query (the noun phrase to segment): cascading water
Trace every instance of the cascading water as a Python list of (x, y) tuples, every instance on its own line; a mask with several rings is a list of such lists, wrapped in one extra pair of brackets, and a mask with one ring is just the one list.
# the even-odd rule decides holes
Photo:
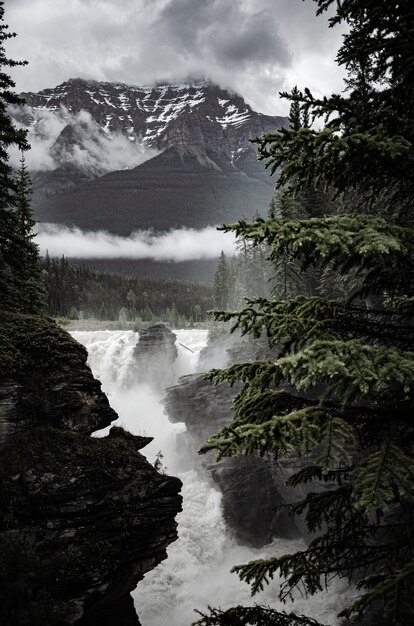
[[(168, 548), (168, 559), (146, 575), (133, 594), (142, 626), (189, 626), (197, 617), (193, 609), (206, 610), (208, 605), (224, 608), (239, 604), (250, 605), (254, 602), (311, 616), (323, 623), (334, 626), (339, 623), (334, 616), (350, 594), (345, 585), (337, 583), (326, 592), (308, 598), (298, 597), (293, 604), (283, 605), (278, 599), (278, 583), (276, 579), (252, 600), (248, 585), (240, 582), (237, 575), (228, 573), (233, 565), (268, 556), (295, 551), (301, 547), (301, 541), (277, 539), (263, 550), (253, 549), (237, 545), (226, 528), (222, 513), (220, 493), (195, 469), (180, 474), (183, 466), (176, 449), (176, 435), (186, 429), (184, 425), (170, 423), (161, 406), (162, 394), (150, 385), (131, 381), (128, 375), (133, 363), (133, 352), (140, 335), (131, 331), (79, 331), (71, 334), (88, 349), (90, 366), (94, 374), (102, 383), (102, 387), (119, 416), (117, 423), (135, 434), (154, 436), (154, 441), (142, 451), (152, 463), (160, 450), (168, 473), (177, 475), (182, 479), (183, 511), (177, 517), (179, 539)], [(176, 330), (178, 358), (174, 366), (175, 378), (195, 371), (199, 354), (207, 340), (207, 330)], [(94, 435), (105, 436), (109, 428)]]

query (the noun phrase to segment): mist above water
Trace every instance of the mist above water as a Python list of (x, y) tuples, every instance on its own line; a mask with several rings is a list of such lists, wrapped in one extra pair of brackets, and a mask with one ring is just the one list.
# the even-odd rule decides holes
[[(176, 454), (176, 436), (185, 430), (185, 424), (172, 424), (166, 416), (161, 402), (164, 395), (165, 388), (178, 382), (178, 377), (195, 371), (199, 353), (206, 344), (208, 331), (200, 329), (176, 331), (177, 339), (178, 357), (168, 376), (162, 381), (154, 379), (154, 385), (138, 380), (131, 380), (130, 373), (134, 368), (134, 349), (139, 339), (139, 333), (132, 331), (76, 331), (71, 334), (88, 349), (88, 362), (95, 376), (101, 381), (103, 390), (107, 395), (111, 405), (120, 417), (111, 425), (118, 425), (137, 435), (154, 437), (154, 441), (145, 447), (143, 453), (152, 464), (160, 450), (163, 455), (163, 463), (169, 474), (176, 474), (183, 466), (182, 461)], [(106, 436), (111, 428), (107, 427), (95, 433), (95, 436)], [(165, 367), (160, 367), (160, 372), (165, 373)]]
[[(168, 547), (168, 559), (148, 573), (132, 594), (142, 626), (188, 626), (199, 617), (193, 610), (207, 611), (208, 605), (224, 609), (238, 604), (251, 605), (256, 603), (311, 616), (330, 626), (336, 626), (340, 623), (335, 616), (350, 595), (345, 583), (335, 583), (330, 590), (309, 598), (298, 596), (294, 603), (283, 604), (278, 600), (279, 582), (277, 578), (261, 593), (251, 599), (249, 587), (229, 571), (233, 565), (277, 554), (295, 552), (305, 545), (299, 540), (276, 539), (262, 550), (238, 545), (226, 527), (221, 505), (221, 494), (211, 483), (209, 477), (194, 469), (181, 471), (187, 464), (177, 451), (176, 436), (185, 430), (185, 424), (172, 424), (165, 414), (161, 403), (163, 394), (158, 387), (140, 383), (139, 379), (131, 381), (129, 374), (133, 364), (133, 350), (140, 336), (132, 331), (79, 331), (71, 334), (88, 348), (89, 363), (95, 376), (99, 378), (112, 406), (120, 416), (116, 422), (135, 434), (153, 436), (155, 440), (142, 451), (152, 463), (161, 449), (168, 474), (178, 475), (182, 481), (183, 510), (177, 517), (179, 539)], [(196, 372), (199, 353), (207, 342), (207, 330), (177, 330), (176, 334), (179, 355), (167, 384), (176, 383), (179, 376)], [(104, 429), (95, 436), (104, 436), (110, 429)]]

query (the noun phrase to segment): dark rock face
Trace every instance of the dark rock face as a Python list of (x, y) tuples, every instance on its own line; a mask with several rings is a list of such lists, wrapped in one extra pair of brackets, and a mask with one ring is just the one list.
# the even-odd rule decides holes
[(86, 350), (50, 320), (28, 316), (19, 318), (4, 316), (0, 330), (0, 418), (2, 441), (0, 451), (0, 553), (3, 557), (0, 572), (0, 623), (5, 626), (29, 623), (33, 626), (67, 626), (76, 624), (84, 626), (139, 626), (130, 594), (144, 574), (166, 558), (166, 547), (177, 538), (175, 515), (181, 510), (180, 481), (158, 473), (139, 451), (152, 439), (134, 436), (119, 428), (112, 428), (108, 436), (100, 439), (88, 437), (89, 432), (108, 424), (117, 417), (86, 364)]
[[(59, 428), (65, 428), (84, 434), (89, 434), (108, 425), (118, 417), (110, 406), (107, 397), (101, 390), (101, 383), (94, 378), (90, 369), (86, 364), (87, 354), (84, 348), (76, 342), (52, 321), (28, 318), (14, 320), (9, 317), (2, 320), (3, 339), (9, 338), (4, 347), (10, 350), (13, 343), (17, 361), (11, 364), (2, 372), (0, 388), (0, 444), (13, 438), (15, 434), (40, 425), (49, 425)], [(36, 346), (32, 354), (28, 353), (30, 342)]]
[(231, 403), (235, 393), (224, 383), (215, 386), (210, 382), (204, 379), (203, 374), (191, 374), (180, 378), (179, 384), (168, 389), (165, 401), (165, 408), (172, 423), (185, 421), (188, 432), (200, 439), (200, 445), (213, 433), (218, 431), (224, 423), (228, 423), (231, 419)]
[(255, 457), (238, 457), (224, 460), (211, 467), (213, 479), (220, 488), (223, 494), (224, 514), (230, 526), (235, 532), (237, 539), (243, 544), (261, 547), (267, 544), (275, 537), (280, 537), (289, 539), (297, 537), (301, 534), (295, 523), (288, 515), (285, 506), (287, 502), (280, 489), (280, 476), (274, 476), (271, 470), (271, 462)]
[(143, 139), (146, 145), (160, 149), (178, 145), (202, 145), (217, 152), (233, 153), (233, 160), (240, 156), (235, 151), (247, 148), (249, 139), (287, 124), (287, 118), (268, 116), (256, 112), (239, 96), (211, 83), (203, 83), (183, 85), (159, 85), (151, 87), (141, 87), (115, 83), (71, 79), (57, 87), (43, 90), (38, 93), (21, 93), (28, 106), (20, 112), (20, 122), (31, 123), (33, 109), (45, 109), (59, 112), (62, 106), (73, 115), (86, 110), (95, 122), (108, 133), (121, 132), (132, 140)]
[[(50, 428), (32, 431), (17, 438), (13, 444), (3, 449), (0, 471), (7, 496), (2, 499), (6, 510), (14, 512), (9, 518), (7, 531), (36, 536), (36, 551), (45, 568), (40, 575), (40, 581), (52, 594), (55, 601), (63, 603), (64, 624), (87, 624), (98, 613), (105, 615), (107, 610), (125, 600), (144, 574), (166, 557), (166, 546), (177, 538), (174, 516), (181, 510), (180, 481), (157, 473), (138, 450), (148, 443), (148, 438), (135, 437), (119, 428), (113, 428), (108, 437), (101, 439), (89, 438), (65, 431)], [(102, 617), (101, 624), (113, 624)], [(12, 478), (8, 473), (11, 468), (13, 472)]]
[(163, 324), (158, 324), (145, 329), (139, 329), (139, 339), (134, 350), (134, 357), (135, 365), (131, 372), (131, 378), (141, 383), (145, 383), (159, 389), (163, 389), (168, 384), (172, 382), (172, 366), (178, 355), (178, 352), (175, 344), (176, 340), (176, 335)]
[(17, 379), (7, 379), (2, 382), (0, 388), (0, 443), (14, 436), (15, 432), (30, 429), (37, 425), (43, 425), (50, 424), (58, 428), (67, 428), (83, 434), (90, 434), (96, 430), (106, 427), (118, 417), (110, 406), (106, 397), (101, 390), (101, 383), (93, 378), (90, 368), (85, 365), (80, 371), (52, 372), (50, 378), (43, 380), (39, 386), (35, 376), (25, 381)]
[[(242, 543), (256, 547), (260, 547), (271, 541), (273, 537), (295, 538), (301, 534), (283, 506), (289, 501), (286, 497), (288, 489), (283, 486), (284, 475), (279, 472), (273, 461), (255, 457), (241, 457), (222, 459), (216, 464), (213, 453), (201, 458), (201, 463), (211, 474), (213, 479), (222, 491), (224, 512), (227, 522), (238, 540)], [(180, 378), (178, 385), (168, 389), (165, 405), (169, 418), (172, 422), (185, 421), (187, 432), (181, 435), (185, 452), (192, 449), (194, 454), (209, 437), (231, 421), (232, 411), (232, 400), (240, 387), (230, 388), (225, 382), (215, 386), (204, 379), (201, 373)]]
[(140, 622), (136, 613), (133, 600), (131, 595), (122, 597), (120, 601), (102, 609), (99, 607), (95, 607), (92, 615), (87, 616), (79, 622), (77, 626), (101, 626), (106, 624), (109, 626), (141, 626)]

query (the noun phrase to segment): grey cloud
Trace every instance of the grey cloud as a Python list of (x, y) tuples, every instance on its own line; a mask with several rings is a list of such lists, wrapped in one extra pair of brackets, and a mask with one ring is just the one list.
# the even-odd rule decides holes
[[(113, 170), (136, 166), (158, 154), (155, 150), (149, 149), (136, 142), (132, 142), (120, 133), (113, 133), (109, 136), (104, 133), (88, 112), (84, 111), (74, 115), (62, 107), (60, 111), (51, 111), (44, 109), (28, 110), (29, 114), (34, 117), (35, 123), (29, 129), (28, 138), (31, 148), (26, 155), (26, 161), (30, 171), (44, 171), (53, 170), (60, 166), (67, 164), (73, 164), (90, 171), (97, 176)], [(56, 141), (63, 130), (68, 124), (73, 127), (77, 141), (68, 145), (63, 144), (56, 155)], [(18, 168), (21, 153), (13, 146), (10, 150), (11, 164)]]
[(209, 15), (210, 1), (205, 2), (198, 0), (171, 0), (161, 12), (155, 25), (172, 41), (181, 46), (181, 49), (188, 50), (193, 50), (197, 44), (200, 31), (205, 29), (211, 25), (211, 19)]
[(278, 65), (287, 67), (291, 64), (292, 56), (289, 51), (287, 45), (276, 31), (267, 14), (262, 14), (254, 16), (245, 24), (241, 30), (232, 37), (228, 38), (220, 37), (220, 40), (215, 42), (216, 49), (220, 50), (222, 58), (227, 58), (230, 63), (244, 63), (253, 62), (256, 64), (263, 62), (271, 62), (276, 61)]
[(324, 92), (339, 88), (340, 80), (334, 60), (340, 37), (339, 30), (328, 29), (325, 18), (315, 18), (315, 5), (313, 1), (288, 0), (121, 0), (72, 0), (62, 3), (51, 0), (6, 0), (6, 20), (19, 36), (8, 43), (7, 52), (13, 58), (27, 58), (30, 66), (12, 70), (20, 91), (36, 90), (57, 85), (72, 76), (124, 82), (132, 84), (151, 84), (158, 80), (185, 80), (187, 76), (206, 77), (244, 96), (255, 109), (274, 114), (286, 114), (288, 105), (278, 103), (277, 92), (295, 85), (317, 87)]
[(288, 65), (291, 59), (286, 42), (281, 38), (271, 14), (266, 11), (247, 13), (241, 2), (230, 4), (221, 0), (171, 0), (160, 14), (158, 24), (168, 37), (180, 44), (183, 49), (196, 55), (201, 52), (208, 57), (224, 63), (270, 61), (283, 65)]

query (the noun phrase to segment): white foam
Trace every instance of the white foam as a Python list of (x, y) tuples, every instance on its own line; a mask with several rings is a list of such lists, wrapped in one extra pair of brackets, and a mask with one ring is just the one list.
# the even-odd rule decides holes
[[(298, 596), (293, 604), (283, 605), (278, 598), (280, 583), (278, 577), (260, 594), (251, 599), (249, 586), (241, 582), (236, 574), (229, 574), (232, 565), (273, 555), (296, 551), (305, 545), (298, 540), (275, 539), (272, 544), (261, 550), (238, 545), (226, 528), (221, 505), (221, 493), (203, 476), (193, 469), (179, 475), (183, 483), (183, 511), (177, 517), (179, 539), (168, 547), (168, 559), (148, 573), (132, 594), (142, 626), (187, 626), (198, 618), (193, 609), (207, 611), (208, 605), (224, 609), (238, 604), (251, 605), (257, 603), (314, 617), (324, 624), (339, 625), (336, 614), (352, 594), (345, 583), (335, 582), (328, 591), (309, 598)], [(134, 433), (154, 436), (154, 442), (142, 451), (152, 462), (161, 448), (168, 473), (173, 474), (180, 465), (175, 443), (176, 436), (183, 426), (179, 424), (171, 424), (162, 410), (160, 393), (149, 385), (132, 384), (127, 372), (132, 364), (134, 348), (139, 337), (131, 331), (98, 331), (94, 332), (73, 332), (73, 336), (87, 347), (91, 367), (95, 375), (102, 381), (103, 389), (110, 394), (110, 402), (120, 416), (118, 422)], [(175, 365), (175, 376), (192, 373), (196, 370), (199, 354), (207, 340), (207, 330), (175, 330), (179, 355)]]

